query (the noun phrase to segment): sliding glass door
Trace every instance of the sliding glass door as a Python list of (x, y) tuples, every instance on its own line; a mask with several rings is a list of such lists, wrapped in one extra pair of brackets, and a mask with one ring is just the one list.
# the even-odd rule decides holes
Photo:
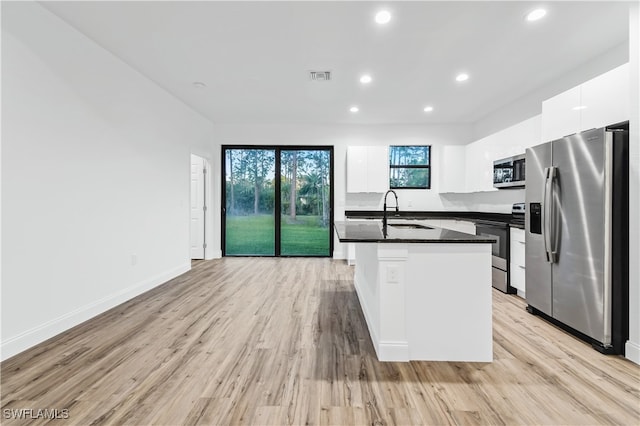
[(240, 255), (251, 256), (255, 255), (268, 256), (275, 256), (275, 187), (274, 183), (275, 171), (275, 149), (244, 149), (226, 149), (223, 154), (225, 166), (225, 199), (223, 214), (225, 220), (223, 250), (228, 255)]
[(281, 164), (280, 180), (281, 184), (280, 199), (281, 203), (280, 216), (280, 254), (286, 256), (329, 256), (331, 233), (330, 212), (331, 206), (330, 195), (331, 191), (330, 158), (330, 150), (284, 150), (280, 152)]
[(223, 241), (223, 254), (227, 256), (331, 256), (332, 251), (333, 187), (333, 147), (298, 147), (280, 146), (272, 147), (238, 146), (231, 147), (223, 146), (222, 153), (224, 174), (222, 223)]

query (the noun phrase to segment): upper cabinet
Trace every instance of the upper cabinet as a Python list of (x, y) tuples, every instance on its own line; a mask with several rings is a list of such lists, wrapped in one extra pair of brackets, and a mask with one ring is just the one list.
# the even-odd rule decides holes
[(347, 151), (347, 193), (383, 193), (387, 191), (389, 187), (389, 163), (388, 148), (385, 146), (348, 146)]
[(578, 132), (580, 128), (580, 112), (579, 107), (581, 100), (581, 94), (580, 85), (557, 95), (547, 100), (543, 101), (542, 106), (542, 133), (541, 131), (542, 142), (550, 141), (571, 134)]
[(462, 145), (445, 145), (436, 148), (440, 153), (438, 165), (440, 172), (438, 176), (438, 184), (439, 192), (443, 193), (452, 192), (465, 192), (466, 188), (465, 178), (466, 179), (465, 165), (466, 153), (466, 146)]
[(627, 63), (581, 85), (581, 131), (593, 128), (598, 128), (624, 121), (629, 120), (630, 116), (630, 110), (629, 67)]
[(542, 107), (542, 122), (541, 143), (593, 128), (597, 128), (623, 121), (628, 120), (630, 115), (629, 82), (629, 65), (625, 64), (543, 102)]
[(446, 146), (442, 147), (439, 181), (439, 189), (440, 193), (451, 192), (479, 192), (498, 191), (493, 186), (493, 162), (496, 160), (524, 153), (527, 148), (539, 144), (540, 136), (540, 116), (538, 115), (464, 146)]

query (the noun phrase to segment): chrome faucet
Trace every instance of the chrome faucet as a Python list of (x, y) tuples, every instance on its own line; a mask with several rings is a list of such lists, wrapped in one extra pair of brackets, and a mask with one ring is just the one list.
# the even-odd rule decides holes
[(385, 235), (386, 233), (387, 219), (387, 197), (390, 192), (394, 195), (396, 204), (395, 207), (395, 211), (399, 213), (398, 197), (395, 191), (390, 189), (386, 192), (384, 197), (383, 212), (383, 228)]

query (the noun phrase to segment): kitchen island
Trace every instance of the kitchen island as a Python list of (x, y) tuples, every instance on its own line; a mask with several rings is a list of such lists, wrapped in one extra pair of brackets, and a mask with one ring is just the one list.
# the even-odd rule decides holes
[(378, 220), (336, 222), (334, 226), (340, 242), (356, 242), (356, 260), (354, 284), (377, 356), (380, 361), (407, 361), (414, 360), (491, 362), (493, 357), (492, 345), (491, 246), (493, 239), (435, 227), (425, 226), (416, 221), (396, 221), (385, 226)]

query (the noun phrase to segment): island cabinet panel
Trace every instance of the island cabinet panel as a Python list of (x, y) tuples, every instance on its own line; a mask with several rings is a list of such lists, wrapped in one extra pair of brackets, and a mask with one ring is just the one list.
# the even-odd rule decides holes
[(378, 360), (399, 362), (412, 360), (489, 362), (493, 360), (491, 277), (491, 244), (432, 243), (414, 244), (356, 243), (355, 287)]
[(385, 146), (349, 146), (347, 149), (347, 180), (346, 184), (348, 193), (385, 193), (389, 187), (389, 165), (388, 148)]
[(406, 302), (408, 339), (410, 343), (409, 353), (410, 359), (419, 359), (439, 361), (465, 361), (490, 362), (493, 358), (492, 333), (492, 319), (491, 270), (490, 265), (491, 245), (432, 244), (412, 246), (406, 274), (413, 277), (412, 284), (406, 287)]

